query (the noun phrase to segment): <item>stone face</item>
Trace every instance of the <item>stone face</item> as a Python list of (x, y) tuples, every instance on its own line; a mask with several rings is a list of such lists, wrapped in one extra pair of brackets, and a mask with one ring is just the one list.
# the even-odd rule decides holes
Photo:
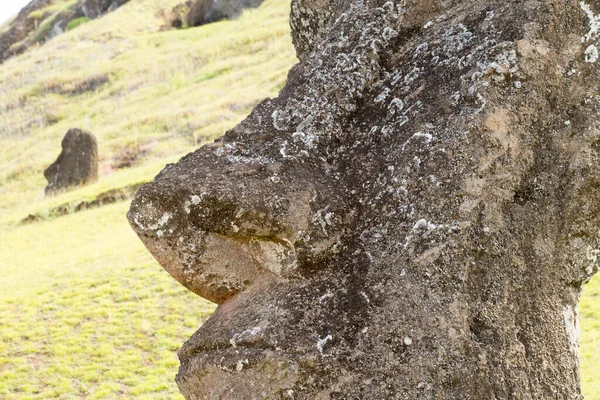
[(57, 160), (43, 172), (48, 184), (45, 190), (46, 194), (53, 194), (64, 190), (68, 188), (83, 185), (97, 180), (98, 176), (98, 150), (96, 138), (89, 132), (75, 128), (69, 130), (61, 142), (62, 150)]
[(230, 398), (351, 399), (581, 399), (577, 350), (577, 303), (582, 285), (597, 271), (600, 248), (600, 146), (597, 48), (600, 6), (597, 2), (408, 0), (403, 2), (293, 0), (291, 10), (292, 36), (300, 58), (278, 98), (263, 100), (243, 122), (216, 141), (166, 167), (152, 182), (140, 188), (127, 215), (134, 230), (165, 269), (188, 289), (220, 305), (213, 315), (182, 347), (177, 382), (186, 399)]

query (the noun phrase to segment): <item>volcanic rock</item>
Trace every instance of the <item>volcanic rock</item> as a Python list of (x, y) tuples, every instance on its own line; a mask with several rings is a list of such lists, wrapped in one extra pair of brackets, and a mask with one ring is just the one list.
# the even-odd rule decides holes
[(265, 0), (189, 0), (184, 3), (182, 3), (173, 8), (170, 13), (165, 13), (165, 17), (169, 20), (171, 26), (177, 28), (198, 26), (226, 19), (234, 19), (240, 15), (245, 9), (258, 7)]
[(98, 176), (98, 150), (96, 138), (89, 132), (75, 128), (69, 130), (61, 142), (62, 150), (57, 160), (43, 172), (48, 184), (45, 190), (45, 194), (54, 194), (69, 188), (86, 184), (97, 180)]
[(169, 166), (135, 195), (128, 217), (131, 225), (152, 254), (171, 275), (191, 291), (218, 304), (216, 312), (179, 350), (181, 365), (176, 380), (186, 399), (581, 399), (578, 364), (577, 304), (582, 286), (597, 271), (600, 252), (600, 109), (598, 60), (600, 3), (588, 2), (466, 0), (460, 1), (292, 0), (292, 37), (301, 62), (292, 69), (278, 98), (262, 101), (243, 122), (212, 144), (203, 147)]
[[(55, 2), (51, 0), (34, 0), (21, 10), (15, 19), (11, 22), (6, 32), (0, 34), (0, 63), (12, 56), (21, 54), (34, 44), (42, 43), (65, 32), (70, 21), (83, 17), (95, 19), (106, 13), (114, 10), (130, 0), (80, 0), (73, 5), (55, 14), (50, 11), (46, 11), (40, 16), (32, 16), (32, 12), (43, 10)], [(48, 18), (52, 18), (52, 24), (48, 25), (43, 29), (41, 27)]]

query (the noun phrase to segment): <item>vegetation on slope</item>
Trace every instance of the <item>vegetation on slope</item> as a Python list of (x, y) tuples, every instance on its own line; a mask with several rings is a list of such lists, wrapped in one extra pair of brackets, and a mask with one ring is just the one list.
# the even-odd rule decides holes
[[(179, 0), (134, 0), (112, 13), (83, 25), (0, 65), (0, 398), (180, 398), (173, 378), (178, 366), (176, 351), (212, 311), (213, 306), (179, 286), (151, 257), (129, 227), (124, 216), (129, 204), (123, 202), (27, 225), (17, 223), (30, 214), (44, 215), (64, 204), (94, 201), (100, 194), (150, 180), (168, 162), (172, 162), (207, 141), (211, 141), (239, 122), (260, 99), (276, 95), (295, 59), (289, 36), (287, 2), (268, 0), (261, 8), (248, 11), (236, 21), (226, 21), (191, 29), (162, 32), (161, 10), (170, 8)], [(98, 138), (101, 157), (101, 177), (97, 183), (51, 198), (44, 198), (43, 170), (58, 156), (63, 135), (72, 127), (90, 129)]]
[(287, 70), (295, 62), (287, 21), (288, 5), (276, 0), (267, 1), (260, 9), (248, 11), (236, 21), (225, 21), (197, 28), (159, 32), (164, 22), (158, 15), (163, 8), (170, 8), (180, 0), (138, 0), (129, 3), (100, 19), (94, 20), (52, 40), (44, 46), (7, 61), (0, 67), (0, 149), (0, 213), (13, 210), (20, 205), (42, 200), (45, 182), (41, 172), (57, 157), (61, 138), (70, 127), (78, 127), (92, 131), (98, 139), (104, 176), (110, 176), (123, 157), (134, 157), (139, 166), (156, 160), (171, 161), (207, 141), (213, 140), (242, 119), (259, 99), (275, 95), (284, 82)]
[[(267, 0), (259, 9), (247, 11), (239, 20), (211, 24), (198, 28), (162, 32), (161, 10), (169, 10), (180, 0), (134, 0), (104, 17), (85, 24), (0, 66), (0, 398), (144, 398), (171, 399), (180, 397), (173, 379), (178, 363), (175, 352), (211, 312), (213, 306), (183, 289), (159, 267), (132, 232), (124, 218), (128, 203), (119, 203), (62, 217), (23, 225), (17, 223), (30, 214), (44, 214), (64, 204), (95, 200), (99, 194), (149, 180), (166, 164), (219, 136), (242, 119), (259, 99), (276, 94), (295, 59), (289, 36), (287, 0)], [(72, 127), (90, 129), (98, 138), (101, 156), (101, 176), (99, 182), (47, 200), (42, 193), (46, 183), (41, 172), (58, 157), (62, 136)], [(586, 288), (580, 308), (582, 320), (582, 376), (587, 400), (600, 400), (600, 277), (596, 277)]]

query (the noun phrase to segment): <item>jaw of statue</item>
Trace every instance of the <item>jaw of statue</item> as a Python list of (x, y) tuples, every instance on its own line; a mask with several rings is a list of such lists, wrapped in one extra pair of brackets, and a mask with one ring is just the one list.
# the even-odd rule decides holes
[[(345, 227), (353, 223), (354, 215), (332, 188), (339, 186), (331, 174), (320, 167), (291, 160), (261, 163), (242, 163), (219, 150), (228, 147), (226, 141), (204, 147), (165, 169), (153, 182), (142, 187), (134, 199), (128, 216), (131, 226), (160, 264), (183, 286), (202, 297), (218, 304), (217, 310), (179, 351), (181, 365), (177, 379), (181, 391), (190, 399), (202, 392), (209, 398), (245, 398), (250, 394), (286, 395), (293, 392), (294, 384), (305, 367), (317, 362), (331, 343), (332, 337), (319, 321), (318, 312), (311, 313), (305, 306), (315, 296), (335, 292), (336, 278), (331, 269), (333, 261), (343, 250)], [(237, 397), (229, 392), (244, 387), (244, 394)], [(331, 321), (340, 318), (336, 311), (332, 311)]]

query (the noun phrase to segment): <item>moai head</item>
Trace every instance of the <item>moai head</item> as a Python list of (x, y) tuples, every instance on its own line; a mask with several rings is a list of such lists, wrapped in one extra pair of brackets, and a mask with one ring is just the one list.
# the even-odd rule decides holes
[(186, 288), (220, 306), (179, 352), (181, 366), (176, 381), (188, 399), (227, 398), (361, 399), (544, 398), (580, 396), (577, 362), (576, 307), (581, 285), (597, 270), (600, 216), (599, 133), (596, 122), (598, 96), (596, 8), (585, 3), (561, 4), (529, 0), (513, 3), (489, 1), (292, 1), (292, 34), (301, 62), (293, 68), (279, 97), (261, 102), (246, 120), (216, 141), (170, 165), (137, 193), (128, 216), (133, 228), (163, 267)]
[(45, 189), (46, 195), (55, 194), (70, 188), (93, 182), (98, 179), (98, 150), (97, 141), (94, 135), (89, 132), (75, 128), (68, 130), (61, 143), (61, 152), (57, 160), (44, 171), (44, 175), (48, 183)]

